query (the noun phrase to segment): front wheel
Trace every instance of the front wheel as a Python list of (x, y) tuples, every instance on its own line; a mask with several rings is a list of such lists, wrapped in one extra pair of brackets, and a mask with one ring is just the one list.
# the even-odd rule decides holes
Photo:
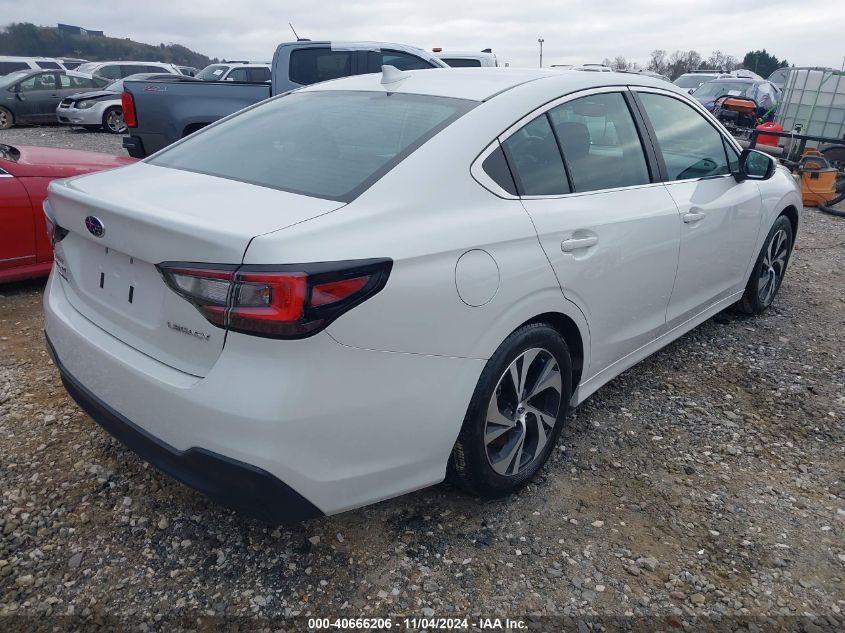
[(3, 107), (0, 107), (0, 130), (10, 129), (14, 124), (14, 117), (12, 113), (7, 109)]
[(474, 494), (485, 497), (498, 497), (517, 490), (533, 478), (547, 460), (560, 433), (568, 409), (572, 386), (571, 360), (566, 343), (557, 331), (548, 324), (528, 324), (511, 334), (500, 346), (487, 363), (478, 382), (447, 467), (447, 477), (453, 483)]
[(784, 216), (780, 216), (773, 225), (759, 254), (742, 298), (738, 304), (739, 308), (745, 313), (756, 315), (766, 310), (772, 303), (779, 289), (784, 277), (792, 249), (794, 236), (791, 222)]
[(127, 128), (124, 119), (122, 109), (118, 107), (114, 107), (107, 109), (103, 116), (103, 126), (107, 132), (115, 134), (122, 134), (126, 132)]

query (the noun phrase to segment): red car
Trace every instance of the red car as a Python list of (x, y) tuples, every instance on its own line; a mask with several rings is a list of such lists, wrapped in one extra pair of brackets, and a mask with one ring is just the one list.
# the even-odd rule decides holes
[(16, 147), (0, 144), (0, 233), (0, 283), (47, 275), (52, 265), (52, 247), (46, 232), (42, 204), (47, 194), (47, 187), (52, 180), (113, 168), (132, 163), (135, 159), (93, 152), (39, 147)]

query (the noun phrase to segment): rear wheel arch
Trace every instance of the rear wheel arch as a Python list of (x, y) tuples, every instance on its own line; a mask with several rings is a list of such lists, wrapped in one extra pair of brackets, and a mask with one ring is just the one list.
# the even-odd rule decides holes
[(10, 109), (0, 106), (0, 113), (4, 114), (0, 119), (0, 129), (8, 129), (14, 126), (16, 122), (16, 119), (14, 114)]
[(209, 125), (209, 123), (205, 122), (198, 122), (196, 123), (192, 123), (188, 125), (183, 129), (182, 138), (183, 138)]
[(545, 323), (554, 328), (561, 336), (568, 346), (572, 365), (572, 388), (576, 389), (582, 376), (584, 367), (584, 338), (578, 325), (572, 318), (562, 312), (544, 312), (520, 324), (514, 331), (533, 323)]

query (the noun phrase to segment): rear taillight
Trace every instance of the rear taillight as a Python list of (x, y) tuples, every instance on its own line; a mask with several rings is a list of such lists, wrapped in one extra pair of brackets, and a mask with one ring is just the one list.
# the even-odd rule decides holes
[(263, 266), (248, 265), (234, 266), (168, 262), (159, 264), (158, 268), (168, 286), (191, 303), (214, 325), (249, 334), (277, 338), (302, 338), (318, 332), (339, 316), (380, 291), (385, 285), (392, 266), (392, 260), (386, 259), (348, 261), (299, 265)]
[(51, 214), (48, 202), (45, 200), (43, 204), (43, 208), (45, 220), (45, 227), (47, 235), (52, 247), (56, 247), (54, 246), (68, 235), (68, 231), (56, 223)]
[(131, 93), (124, 91), (121, 96), (121, 102), (124, 122), (126, 126), (132, 128), (137, 127), (137, 120), (133, 95)]

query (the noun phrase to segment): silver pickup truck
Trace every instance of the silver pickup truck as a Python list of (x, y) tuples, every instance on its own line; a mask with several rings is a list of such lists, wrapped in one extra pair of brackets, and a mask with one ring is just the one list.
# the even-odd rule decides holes
[(424, 50), (400, 44), (372, 42), (295, 41), (281, 44), (277, 47), (272, 64), (271, 83), (244, 83), (229, 81), (197, 81), (181, 82), (125, 81), (122, 101), (124, 116), (130, 134), (123, 139), (123, 146), (132, 157), (143, 158), (223, 117), (270, 97), (307, 85), (351, 75), (379, 72), (382, 65), (390, 65), (402, 70), (449, 68), (446, 64)]

